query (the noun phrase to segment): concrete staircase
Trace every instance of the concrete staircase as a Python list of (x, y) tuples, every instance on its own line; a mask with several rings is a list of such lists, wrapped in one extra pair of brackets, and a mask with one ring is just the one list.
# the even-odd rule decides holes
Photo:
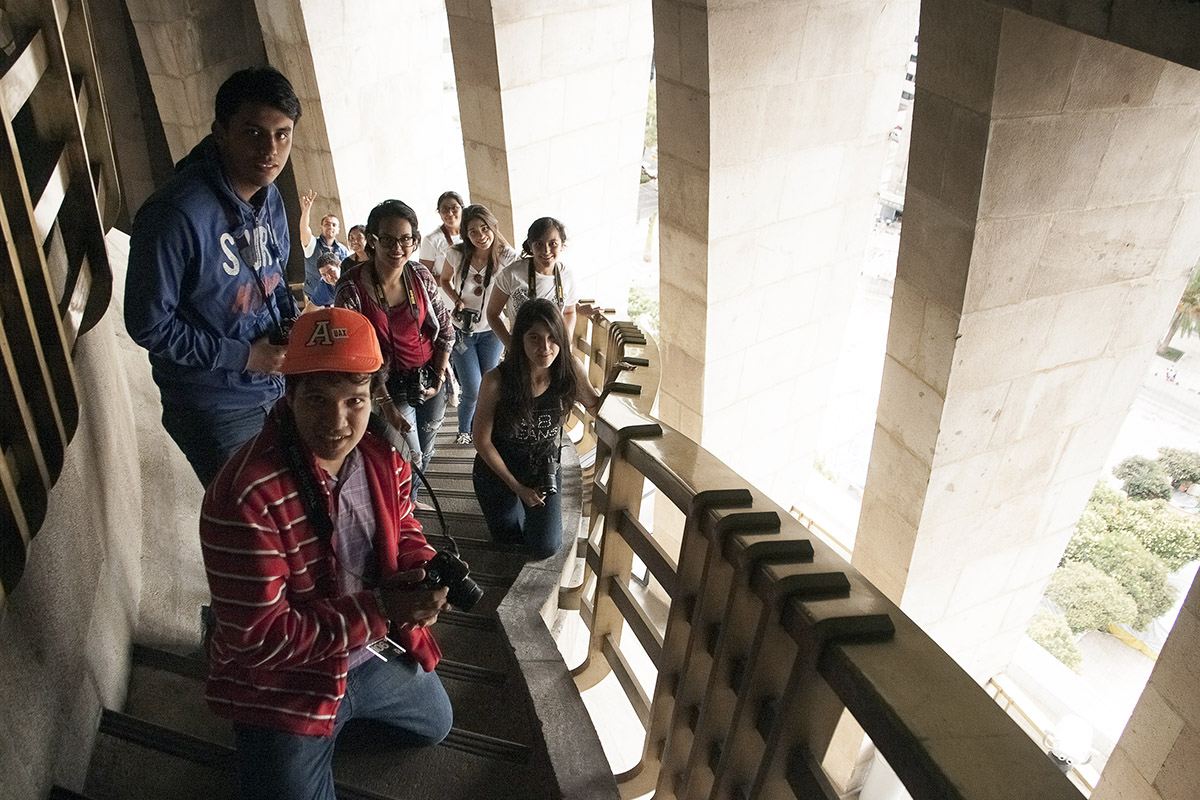
[[(556, 596), (558, 579), (566, 562), (574, 559), (575, 541), (566, 542), (557, 557), (528, 565), (522, 551), (491, 543), (471, 487), (472, 446), (455, 445), (456, 421), (450, 409), (428, 477), (439, 498), (451, 532), (486, 597), (469, 613), (454, 611), (441, 615), (435, 631), (445, 657), (437, 669), (454, 706), (454, 728), (444, 743), (432, 748), (408, 748), (390, 740), (386, 730), (368, 723), (351, 723), (341, 734), (334, 759), (339, 798), (371, 800), (407, 798), (487, 798), (543, 800), (561, 797), (616, 798), (615, 784), (592, 727), (538, 611)], [(221, 800), (235, 797), (232, 725), (210, 713), (202, 697), (205, 666), (200, 657), (135, 645), (127, 699), (123, 709), (103, 711), (83, 796), (56, 786), (52, 797), (98, 800)], [(564, 450), (564, 530), (578, 530), (581, 491), (577, 456), (569, 444)], [(432, 544), (444, 547), (436, 514), (418, 512)]]

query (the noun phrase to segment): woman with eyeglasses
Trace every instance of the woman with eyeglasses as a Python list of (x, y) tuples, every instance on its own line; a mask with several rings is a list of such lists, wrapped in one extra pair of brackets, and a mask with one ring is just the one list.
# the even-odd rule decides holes
[[(417, 217), (412, 208), (398, 200), (386, 200), (371, 210), (366, 227), (368, 252), (372, 260), (346, 270), (337, 284), (334, 304), (360, 312), (370, 320), (379, 339), (388, 369), (387, 389), (392, 405), (407, 425), (404, 435), (416, 466), (426, 470), (434, 453), (435, 435), (442, 425), (446, 406), (445, 377), (454, 334), (448, 311), (438, 296), (438, 285), (428, 269), (414, 259), (421, 241)], [(416, 503), (418, 480), (413, 480), (411, 496)]]
[(513, 346), (509, 328), (501, 315), (513, 322), (522, 304), (533, 298), (543, 298), (552, 302), (561, 312), (568, 335), (573, 337), (577, 295), (572, 275), (559, 258), (566, 247), (567, 235), (564, 223), (552, 217), (543, 217), (535, 221), (530, 227), (523, 245), (521, 258), (500, 273), (487, 306), (486, 318), (492, 330), (508, 350)]
[(468, 205), (462, 212), (463, 241), (449, 250), (440, 278), (442, 288), (453, 304), (452, 318), (456, 331), (456, 342), (451, 354), (451, 360), (462, 390), (458, 408), (458, 444), (470, 444), (472, 440), (471, 426), (482, 376), (498, 364), (502, 350), (501, 342), (492, 331), (484, 315), (497, 274), (515, 260), (518, 254), (500, 233), (496, 217), (483, 205)]
[(420, 262), (427, 267), (435, 277), (439, 277), (449, 249), (462, 241), (461, 227), (464, 204), (462, 197), (456, 191), (445, 191), (439, 197), (437, 203), (437, 212), (441, 220), (441, 224), (422, 238), (420, 249)]

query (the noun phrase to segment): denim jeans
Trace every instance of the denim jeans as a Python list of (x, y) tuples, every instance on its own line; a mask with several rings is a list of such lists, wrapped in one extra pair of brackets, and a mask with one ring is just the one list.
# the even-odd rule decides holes
[(527, 508), (477, 455), (473, 469), (473, 486), (492, 540), (502, 543), (512, 543), (524, 545), (535, 559), (545, 559), (555, 554), (562, 543), (561, 466), (557, 475), (558, 492), (546, 496), (543, 506)]
[(352, 719), (370, 719), (391, 726), (400, 744), (429, 745), (442, 741), (450, 731), (452, 720), (450, 701), (436, 673), (426, 673), (411, 659), (405, 657), (386, 662), (372, 658), (351, 670), (347, 678), (346, 693), (337, 711), (333, 736), (329, 737), (297, 734), (244, 725), (235, 725), (239, 796), (245, 800), (335, 800), (332, 766), (335, 739), (345, 724)]
[(254, 407), (229, 411), (209, 411), (179, 406), (163, 402), (162, 423), (167, 432), (183, 452), (201, 483), (206, 487), (235, 450), (260, 431), (272, 406)]
[[(447, 402), (448, 381), (444, 381), (437, 395), (418, 406), (414, 407), (405, 402), (398, 403), (396, 408), (412, 427), (404, 437), (413, 453), (420, 454), (420, 461), (414, 464), (423, 471), (428, 468), (435, 450), (435, 438), (443, 423)], [(412, 481), (411, 499), (416, 502), (420, 479), (414, 474)]]
[(499, 362), (503, 347), (497, 336), (489, 330), (461, 336), (465, 344), (465, 348), (461, 353), (457, 345), (452, 351), (451, 359), (461, 385), (461, 395), (458, 408), (458, 433), (470, 433), (473, 416), (477, 401), (482, 375), (496, 367)]

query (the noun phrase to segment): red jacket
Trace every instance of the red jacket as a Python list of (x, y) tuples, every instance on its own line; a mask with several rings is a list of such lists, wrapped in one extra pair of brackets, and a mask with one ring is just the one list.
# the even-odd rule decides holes
[[(276, 412), (271, 414), (263, 430), (233, 455), (207, 489), (202, 508), (199, 534), (217, 624), (209, 646), (209, 674), (205, 696), (214, 712), (236, 722), (309, 735), (332, 735), (336, 711), (345, 691), (348, 652), (387, 634), (386, 619), (371, 591), (339, 596), (333, 550), (317, 537), (307, 518), (281, 444)], [(387, 444), (368, 432), (358, 446), (364, 461), (377, 524), (376, 549), (382, 578), (421, 565), (436, 552), (427, 544), (409, 498), (410, 466)], [(441, 653), (430, 631), (421, 628), (399, 632), (399, 641), (428, 672), (436, 666)], [(332, 498), (323, 480), (319, 482), (332, 512)]]

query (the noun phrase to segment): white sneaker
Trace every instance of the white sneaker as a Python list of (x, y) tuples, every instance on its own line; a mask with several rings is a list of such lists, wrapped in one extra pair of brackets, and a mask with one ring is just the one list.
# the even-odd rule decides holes
[(457, 435), (456, 440), (456, 444), (463, 445), (468, 445), (473, 443), (472, 437), (470, 433), (462, 432)]

